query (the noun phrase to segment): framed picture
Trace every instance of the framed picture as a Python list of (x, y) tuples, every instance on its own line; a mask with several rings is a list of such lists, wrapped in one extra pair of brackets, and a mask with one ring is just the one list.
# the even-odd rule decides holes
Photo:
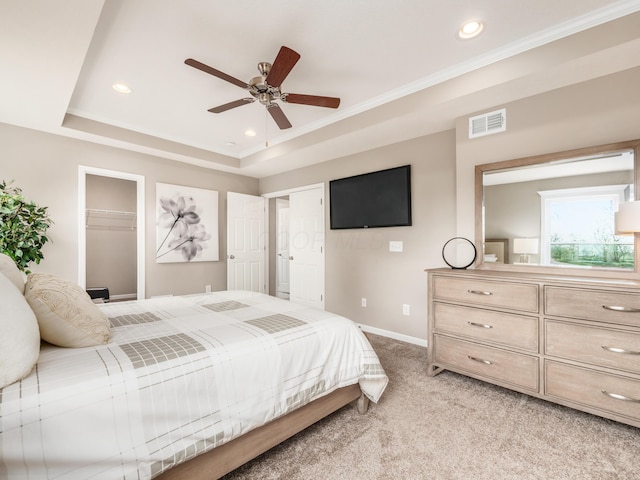
[(219, 261), (218, 222), (218, 191), (160, 183), (156, 183), (156, 263), (162, 263)]
[(506, 264), (509, 263), (509, 239), (487, 239), (484, 243), (484, 263), (502, 263)]

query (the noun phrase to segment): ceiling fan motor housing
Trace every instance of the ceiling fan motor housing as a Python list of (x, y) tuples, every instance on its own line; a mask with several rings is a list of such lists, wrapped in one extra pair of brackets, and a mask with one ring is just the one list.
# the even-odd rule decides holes
[[(252, 78), (248, 85), (248, 89), (252, 96), (258, 100), (262, 104), (267, 106), (271, 104), (271, 102), (280, 98), (282, 96), (279, 88), (268, 85), (266, 81), (266, 75), (265, 75)], [(258, 67), (266, 65), (270, 68), (271, 64), (264, 62), (258, 65), (260, 66)], [(263, 72), (263, 67), (259, 69)]]

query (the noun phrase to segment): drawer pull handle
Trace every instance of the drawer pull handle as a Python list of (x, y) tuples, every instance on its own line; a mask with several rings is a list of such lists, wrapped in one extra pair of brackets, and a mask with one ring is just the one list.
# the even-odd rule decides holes
[(602, 344), (601, 348), (607, 351), (615, 353), (634, 355), (640, 355), (640, 351), (633, 351), (620, 348), (616, 347), (610, 347)]
[(488, 296), (492, 295), (492, 292), (486, 291), (472, 290), (468, 290), (468, 293), (479, 295), (483, 295)]
[(468, 324), (472, 326), (488, 329), (494, 328), (491, 326), (493, 325), (484, 324), (468, 321)]
[(636, 312), (634, 313), (640, 312), (640, 309), (631, 307), (618, 306), (612, 305), (614, 306), (603, 305), (603, 309), (619, 312), (632, 313)]
[(631, 402), (640, 403), (640, 400), (625, 396), (620, 394), (614, 393), (609, 392), (605, 390), (601, 390), (602, 393), (607, 396), (614, 399), (618, 400)]
[(480, 363), (487, 365), (492, 365), (493, 361), (492, 363), (491, 361), (478, 358), (468, 355), (468, 357), (469, 359), (474, 361)]

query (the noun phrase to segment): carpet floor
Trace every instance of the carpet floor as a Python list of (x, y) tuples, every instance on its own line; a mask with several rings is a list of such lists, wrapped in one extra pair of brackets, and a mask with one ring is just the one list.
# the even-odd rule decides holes
[(384, 337), (368, 335), (390, 379), (389, 385), (378, 404), (371, 404), (367, 415), (359, 415), (353, 406), (347, 406), (224, 477), (225, 480), (252, 479), (322, 480), (397, 479), (469, 480), (547, 480), (640, 479), (640, 429), (591, 415), (449, 372), (430, 377), (426, 376), (426, 349)]

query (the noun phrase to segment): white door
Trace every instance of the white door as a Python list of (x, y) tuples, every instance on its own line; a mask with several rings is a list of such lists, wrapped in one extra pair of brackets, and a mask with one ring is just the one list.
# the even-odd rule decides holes
[(231, 192), (227, 192), (227, 290), (247, 290), (266, 293), (266, 286), (265, 267), (266, 263), (265, 252), (265, 212), (266, 200), (262, 197)]
[(277, 234), (276, 239), (276, 296), (280, 298), (290, 299), (290, 291), (289, 258), (290, 254), (289, 249), (289, 201), (284, 199), (276, 199), (276, 209), (277, 215), (276, 220), (277, 224), (276, 229)]
[(317, 308), (324, 309), (324, 220), (323, 189), (321, 187), (290, 193), (289, 223), (290, 233), (289, 251), (290, 255), (290, 297), (291, 301), (308, 305)]

